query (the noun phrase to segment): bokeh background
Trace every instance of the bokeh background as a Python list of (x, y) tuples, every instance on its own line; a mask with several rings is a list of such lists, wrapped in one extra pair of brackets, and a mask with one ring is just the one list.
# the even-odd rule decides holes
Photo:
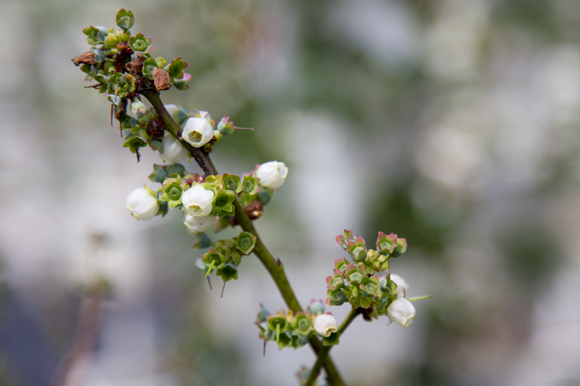
[[(409, 251), (390, 266), (410, 283), (410, 295), (432, 294), (434, 298), (416, 303), (417, 317), (407, 331), (382, 319), (369, 324), (357, 319), (331, 354), (350, 385), (572, 386), (580, 384), (580, 3), (573, 0), (342, 0), (100, 1), (46, 0), (1, 0), (0, 5), (0, 283), (0, 385), (31, 386), (60, 384), (57, 375), (74, 355), (73, 385), (99, 386), (258, 385), (297, 385), (295, 373), (315, 360), (309, 348), (280, 351), (271, 343), (264, 358), (254, 321), (261, 302), (273, 312), (284, 306), (275, 287), (255, 257), (244, 258), (238, 281), (229, 283), (221, 299), (217, 282), (212, 292), (195, 264), (196, 252), (178, 214), (137, 223), (124, 208), (127, 193), (144, 184), (158, 156), (145, 149), (140, 163), (123, 147), (116, 128), (109, 125), (109, 103), (83, 82), (83, 75), (69, 60), (88, 49), (82, 29), (91, 24), (112, 27), (118, 8), (132, 9), (138, 19), (132, 30), (152, 38), (156, 54), (170, 60), (182, 55), (194, 77), (189, 92), (164, 92), (164, 103), (179, 103), (189, 110), (208, 110), (215, 119), (229, 114), (238, 126), (255, 127), (255, 132), (239, 132), (220, 142), (212, 156), (219, 171), (241, 173), (273, 158), (289, 165), (289, 178), (256, 226), (273, 253), (281, 258), (302, 304), (326, 296), (324, 278), (332, 273), (332, 261), (345, 255), (333, 240), (346, 227), (373, 244), (378, 230), (407, 238)], [(80, 352), (71, 353), (79, 318), (92, 315), (99, 332)], [(92, 302), (83, 293), (104, 277), (112, 286), (112, 296)], [(331, 309), (340, 322), (349, 310), (345, 306)]]

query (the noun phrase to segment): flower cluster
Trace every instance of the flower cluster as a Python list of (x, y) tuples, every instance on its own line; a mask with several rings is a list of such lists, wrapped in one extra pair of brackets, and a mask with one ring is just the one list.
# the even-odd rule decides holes
[[(154, 171), (149, 177), (151, 181), (161, 183), (161, 187), (156, 191), (146, 187), (135, 189), (127, 198), (126, 207), (136, 219), (146, 221), (158, 214), (164, 216), (169, 209), (177, 208), (182, 211), (184, 216), (184, 224), (188, 232), (193, 235), (198, 235), (198, 242), (193, 246), (199, 249), (209, 247), (213, 247), (196, 262), (196, 266), (204, 271), (207, 278), (212, 271), (226, 282), (232, 279), (237, 279), (237, 268), (243, 255), (251, 254), (257, 238), (249, 232), (242, 232), (235, 239), (218, 240), (214, 243), (202, 234), (215, 225), (216, 232), (229, 226), (236, 225), (234, 200), (239, 199), (244, 210), (250, 218), (257, 219), (262, 215), (264, 206), (270, 199), (273, 193), (272, 186), (280, 187), (286, 178), (288, 170), (282, 162), (272, 161), (258, 166), (255, 171), (241, 178), (234, 174), (212, 175), (205, 178), (196, 174), (189, 174), (182, 164), (176, 163), (169, 165), (154, 165)], [(174, 155), (180, 152), (179, 148), (164, 155), (168, 158), (178, 159)], [(256, 175), (263, 175), (266, 186)], [(163, 148), (168, 150), (169, 146)]]
[(280, 311), (273, 315), (263, 306), (257, 316), (256, 324), (260, 330), (260, 339), (264, 339), (264, 344), (271, 341), (277, 342), (279, 349), (289, 347), (297, 349), (307, 344), (310, 337), (315, 336), (321, 336), (324, 345), (330, 346), (338, 344), (339, 339), (337, 322), (331, 313), (324, 313), (324, 304), (320, 301), (312, 301), (307, 311), (294, 313), (290, 310)]
[(326, 303), (333, 306), (339, 306), (348, 301), (354, 308), (360, 307), (368, 310), (368, 316), (375, 317), (387, 314), (391, 320), (405, 327), (409, 326), (415, 315), (415, 309), (405, 297), (408, 285), (400, 276), (392, 274), (380, 276), (375, 274), (389, 270), (389, 262), (390, 258), (399, 256), (405, 252), (407, 247), (406, 240), (394, 234), (387, 235), (380, 231), (376, 242), (377, 250), (367, 249), (364, 239), (353, 235), (352, 231), (345, 230), (344, 234), (336, 237), (337, 245), (348, 252), (353, 261), (349, 262), (346, 258), (335, 260), (334, 265), (334, 274), (326, 278), (328, 296)]
[(249, 255), (252, 251), (255, 245), (256, 237), (250, 233), (246, 232), (242, 232), (235, 238), (216, 241), (212, 248), (206, 253), (196, 260), (196, 266), (204, 271), (207, 278), (211, 272), (215, 270), (215, 274), (223, 279), (224, 283), (232, 279), (237, 279), (237, 268), (241, 261), (242, 255)]

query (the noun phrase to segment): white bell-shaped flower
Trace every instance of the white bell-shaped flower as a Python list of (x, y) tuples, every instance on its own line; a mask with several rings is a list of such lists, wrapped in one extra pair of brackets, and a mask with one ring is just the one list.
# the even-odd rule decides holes
[(398, 297), (405, 297), (409, 286), (405, 280), (405, 279), (400, 276), (396, 274), (392, 274), (390, 275), (391, 281), (393, 281), (397, 286), (397, 293)]
[(184, 207), (189, 214), (194, 217), (202, 217), (206, 216), (210, 214), (212, 210), (212, 204), (214, 197), (213, 191), (204, 189), (204, 187), (200, 185), (196, 185), (184, 192), (182, 196), (182, 203)]
[(171, 133), (165, 132), (162, 142), (163, 146), (163, 150), (160, 154), (161, 159), (168, 164), (172, 164), (178, 162), (182, 160), (187, 156), (188, 152), (186, 148), (182, 145), (178, 139), (174, 137)]
[(276, 189), (282, 185), (286, 178), (288, 173), (288, 169), (283, 162), (271, 161), (260, 165), (256, 171), (256, 175), (260, 180), (260, 185), (261, 185), (267, 188)]
[(202, 113), (202, 117), (197, 117), (189, 118), (186, 123), (183, 130), (182, 134), (182, 138), (188, 142), (193, 146), (197, 148), (202, 147), (212, 139), (214, 134), (213, 129), (208, 119), (203, 116), (207, 115)]
[(314, 321), (314, 328), (321, 336), (325, 337), (329, 337), (331, 333), (337, 332), (338, 329), (336, 319), (330, 314), (321, 314), (317, 315)]
[(412, 303), (403, 297), (399, 297), (390, 304), (387, 309), (387, 314), (391, 322), (394, 322), (402, 327), (407, 328), (411, 323), (416, 315), (416, 311)]
[(215, 218), (214, 216), (195, 217), (190, 215), (186, 213), (184, 219), (184, 223), (189, 233), (193, 235), (199, 233), (207, 231), (214, 224)]
[(126, 207), (137, 220), (147, 221), (148, 220), (155, 216), (159, 209), (159, 205), (154, 192), (144, 186), (143, 188), (138, 188), (132, 191), (128, 196), (126, 200)]

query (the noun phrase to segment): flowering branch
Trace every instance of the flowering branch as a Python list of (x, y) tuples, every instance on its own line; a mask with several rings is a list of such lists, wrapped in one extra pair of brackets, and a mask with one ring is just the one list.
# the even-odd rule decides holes
[[(338, 344), (340, 336), (360, 313), (367, 322), (385, 315), (392, 321), (407, 328), (415, 317), (414, 307), (406, 297), (408, 286), (402, 277), (389, 273), (390, 259), (401, 256), (407, 249), (406, 240), (394, 234), (379, 233), (375, 250), (367, 248), (364, 239), (347, 230), (335, 239), (353, 260), (339, 259), (334, 262), (333, 275), (326, 278), (328, 306), (339, 306), (347, 302), (353, 307), (339, 328), (330, 311), (325, 313), (323, 301), (313, 301), (304, 312), (288, 280), (282, 262), (271, 254), (253, 225), (253, 221), (262, 215), (264, 208), (287, 177), (288, 169), (283, 162), (273, 161), (263, 163), (250, 173), (240, 176), (227, 173), (219, 175), (208, 154), (220, 139), (238, 130), (227, 116), (215, 122), (206, 111), (187, 112), (179, 106), (162, 104), (159, 92), (173, 87), (186, 91), (191, 76), (183, 71), (189, 65), (179, 57), (169, 63), (161, 57), (153, 58), (151, 40), (140, 33), (132, 37), (129, 31), (135, 20), (132, 12), (122, 9), (117, 14), (118, 31), (93, 26), (83, 29), (91, 50), (72, 59), (87, 75), (86, 79), (99, 82), (91, 87), (107, 95), (126, 147), (139, 158), (139, 149), (148, 146), (158, 152), (165, 165), (155, 165), (149, 179), (162, 185), (156, 191), (146, 186), (133, 190), (127, 198), (126, 207), (137, 220), (147, 221), (158, 215), (164, 216), (169, 209), (181, 210), (186, 231), (198, 238), (195, 249), (210, 248), (194, 264), (203, 271), (207, 280), (213, 272), (225, 282), (238, 278), (238, 266), (246, 255), (255, 254), (273, 279), (288, 307), (272, 315), (263, 306), (257, 317), (257, 325), (264, 343), (275, 341), (279, 348), (291, 347), (297, 349), (309, 343), (318, 358), (311, 371), (304, 369), (299, 375), (302, 385), (313, 386), (321, 368), (325, 368), (328, 383), (332, 386), (345, 386), (344, 382), (329, 355), (332, 346)], [(238, 224), (243, 231), (233, 238), (213, 241), (204, 233), (213, 226), (216, 232)], [(188, 155), (194, 158), (205, 175), (191, 174), (179, 162)], [(153, 108), (146, 107), (141, 100), (141, 95), (148, 100)]]
[[(275, 259), (264, 244), (258, 234), (251, 220), (245, 211), (238, 198), (234, 200), (235, 214), (235, 218), (243, 230), (252, 234), (256, 237), (255, 245), (252, 252), (257, 256), (271, 276), (279, 290), (285, 302), (290, 309), (295, 312), (301, 312), (302, 308), (297, 299), (286, 276), (283, 265), (280, 260)], [(150, 91), (145, 91), (141, 94), (146, 97), (151, 103), (162, 120), (166, 128), (179, 139), (180, 136), (176, 134), (181, 131), (178, 125), (169, 114), (162, 103), (158, 93)], [(188, 149), (206, 175), (217, 175), (218, 173), (211, 160), (208, 154), (189, 145)], [(321, 361), (324, 365), (328, 380), (331, 385), (341, 386), (345, 384), (334, 364), (326, 352)], [(309, 338), (309, 343), (319, 359), (325, 348), (321, 342), (315, 337)]]

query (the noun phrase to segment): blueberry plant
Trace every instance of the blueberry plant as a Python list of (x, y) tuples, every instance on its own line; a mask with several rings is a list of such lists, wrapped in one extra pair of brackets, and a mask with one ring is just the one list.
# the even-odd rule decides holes
[[(135, 19), (131, 11), (121, 9), (116, 16), (117, 30), (92, 25), (83, 30), (91, 49), (71, 60), (87, 75), (85, 80), (94, 82), (90, 86), (106, 96), (111, 105), (111, 113), (117, 121), (123, 145), (139, 159), (141, 150), (146, 147), (158, 152), (163, 164), (154, 165), (148, 180), (159, 185), (155, 188), (144, 186), (134, 190), (127, 196), (126, 207), (137, 220), (147, 221), (157, 215), (164, 216), (170, 209), (182, 212), (184, 224), (188, 232), (197, 238), (194, 248), (207, 250), (195, 263), (209, 281), (211, 275), (219, 276), (225, 282), (238, 279), (238, 268), (245, 256), (253, 254), (260, 260), (276, 284), (288, 308), (272, 313), (262, 306), (258, 313), (256, 323), (265, 349), (267, 342), (275, 342), (279, 348), (300, 348), (309, 344), (318, 358), (312, 368), (304, 368), (297, 375), (302, 385), (315, 385), (322, 367), (327, 385), (346, 385), (328, 353), (352, 321), (360, 314), (368, 321), (386, 316), (386, 320), (407, 328), (415, 317), (415, 308), (407, 297), (408, 284), (400, 276), (389, 273), (390, 259), (400, 257), (407, 249), (406, 240), (395, 235), (379, 232), (375, 249), (368, 249), (364, 239), (347, 230), (335, 240), (349, 257), (335, 260), (331, 276), (326, 277), (327, 301), (312, 301), (307, 309), (303, 309), (290, 286), (282, 262), (272, 256), (252, 224), (263, 215), (265, 207), (288, 176), (288, 169), (283, 162), (273, 161), (266, 162), (240, 176), (218, 172), (210, 159), (210, 153), (219, 141), (239, 130), (227, 116), (215, 121), (207, 111), (188, 111), (179, 106), (162, 103), (159, 92), (173, 88), (187, 90), (191, 76), (184, 71), (189, 66), (180, 56), (169, 62), (163, 58), (152, 56), (151, 39), (140, 33), (132, 35), (130, 31)], [(229, 227), (241, 227), (240, 233), (234, 238), (211, 240), (204, 232), (213, 227), (216, 232)], [(327, 308), (348, 303), (352, 310), (340, 326)], [(179, 161), (192, 157), (204, 174), (190, 173)]]

